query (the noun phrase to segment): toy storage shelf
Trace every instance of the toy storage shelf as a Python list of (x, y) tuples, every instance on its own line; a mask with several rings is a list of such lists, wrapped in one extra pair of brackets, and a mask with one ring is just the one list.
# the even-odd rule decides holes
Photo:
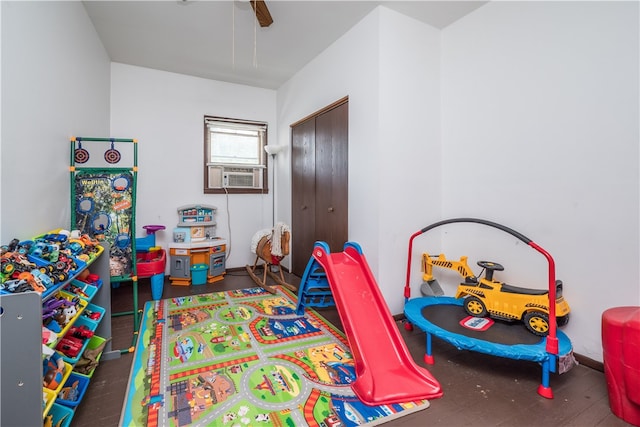
[[(33, 292), (0, 295), (0, 335), (2, 342), (0, 346), (0, 390), (0, 425), (15, 426), (37, 426), (43, 424), (43, 404), (42, 299), (39, 293)], [(104, 308), (104, 315), (95, 332), (100, 337), (111, 337), (111, 288), (109, 276), (109, 248), (107, 243), (102, 243), (103, 253), (90, 264), (91, 271), (101, 277), (103, 284), (93, 297), (92, 303)], [(119, 357), (121, 352), (113, 352), (109, 341), (105, 346), (101, 360)], [(59, 287), (65, 287), (66, 282)]]

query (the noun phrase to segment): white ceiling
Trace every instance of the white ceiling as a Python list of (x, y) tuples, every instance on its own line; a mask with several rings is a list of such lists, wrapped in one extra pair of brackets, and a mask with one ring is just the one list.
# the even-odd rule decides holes
[(272, 89), (276, 89), (380, 4), (438, 28), (443, 28), (486, 3), (488, 1), (349, 1), (327, 0), (321, 1), (265, 0), (274, 21), (270, 27), (262, 28), (256, 24), (254, 13), (248, 0), (194, 0), (96, 1), (90, 0), (83, 3), (112, 61), (210, 79)]

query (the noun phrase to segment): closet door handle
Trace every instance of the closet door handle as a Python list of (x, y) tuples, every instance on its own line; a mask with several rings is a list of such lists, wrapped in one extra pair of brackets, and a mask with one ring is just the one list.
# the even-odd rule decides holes
[(330, 213), (334, 212), (334, 208), (333, 207), (329, 207), (328, 210), (329, 214)]
[(307, 208), (307, 206), (306, 205), (302, 205), (300, 209), (302, 210), (306, 210)]

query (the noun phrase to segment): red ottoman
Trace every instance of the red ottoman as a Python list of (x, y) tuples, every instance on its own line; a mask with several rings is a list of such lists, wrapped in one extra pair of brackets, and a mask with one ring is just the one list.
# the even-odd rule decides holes
[(640, 307), (629, 307), (610, 308), (602, 313), (602, 337), (604, 368), (611, 410), (616, 416), (633, 425), (640, 426)]

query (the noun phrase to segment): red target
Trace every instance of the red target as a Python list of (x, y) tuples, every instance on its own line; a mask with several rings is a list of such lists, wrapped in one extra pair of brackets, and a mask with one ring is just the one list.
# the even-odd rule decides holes
[(112, 141), (111, 146), (112, 147), (105, 152), (104, 157), (105, 161), (111, 164), (113, 164), (118, 163), (121, 159), (121, 155), (119, 151), (114, 148), (114, 144)]
[(89, 154), (87, 150), (80, 147), (80, 148), (76, 149), (74, 153), (75, 162), (78, 163), (86, 163), (89, 159)]

